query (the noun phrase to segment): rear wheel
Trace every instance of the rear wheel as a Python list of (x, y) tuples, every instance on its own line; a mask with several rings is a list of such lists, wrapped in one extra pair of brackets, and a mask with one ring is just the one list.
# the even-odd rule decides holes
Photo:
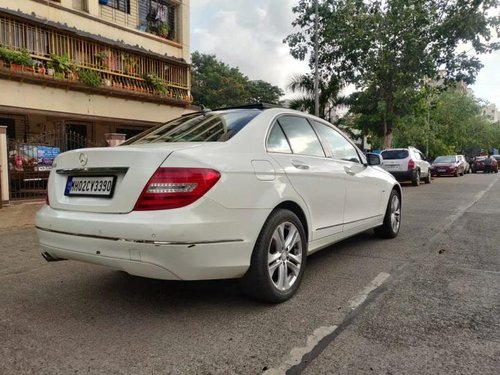
[(400, 227), (401, 221), (401, 199), (399, 194), (396, 190), (392, 190), (388, 203), (384, 219), (383, 225), (374, 229), (376, 235), (382, 238), (394, 238), (398, 235)]
[(412, 185), (415, 186), (419, 186), (420, 182), (420, 172), (421, 171), (417, 170), (412, 180)]
[(241, 281), (241, 286), (244, 292), (252, 297), (264, 301), (274, 303), (284, 302), (293, 296), (299, 287), (306, 266), (307, 248), (307, 241), (302, 223), (294, 213), (288, 210), (278, 209), (273, 212), (267, 220), (260, 233), (254, 248), (249, 269)]

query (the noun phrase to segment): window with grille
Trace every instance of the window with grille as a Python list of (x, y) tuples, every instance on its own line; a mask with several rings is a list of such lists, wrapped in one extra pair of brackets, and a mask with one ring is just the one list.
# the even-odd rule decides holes
[(130, 0), (109, 0), (107, 4), (107, 6), (118, 10), (124, 12), (128, 14), (130, 14)]
[(178, 40), (177, 31), (178, 27), (177, 23), (178, 17), (178, 6), (167, 0), (139, 0), (139, 14), (140, 24), (139, 29), (143, 31), (151, 33), (170, 40)]

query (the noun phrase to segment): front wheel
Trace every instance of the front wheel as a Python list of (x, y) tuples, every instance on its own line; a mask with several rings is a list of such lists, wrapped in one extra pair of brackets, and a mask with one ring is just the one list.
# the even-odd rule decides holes
[(380, 226), (374, 229), (376, 235), (382, 238), (394, 238), (398, 235), (401, 223), (401, 199), (400, 195), (396, 190), (392, 190), (390, 195), (385, 214), (383, 224)]
[(288, 210), (279, 209), (272, 212), (263, 227), (256, 242), (252, 255), (250, 267), (241, 281), (241, 287), (245, 293), (259, 300), (274, 303), (281, 303), (292, 297), (298, 289), (306, 266), (307, 248), (307, 240), (302, 223), (294, 213)]
[(431, 177), (431, 173), (429, 170), (428, 174), (424, 180), (424, 181), (426, 184), (430, 184), (431, 183), (432, 175)]

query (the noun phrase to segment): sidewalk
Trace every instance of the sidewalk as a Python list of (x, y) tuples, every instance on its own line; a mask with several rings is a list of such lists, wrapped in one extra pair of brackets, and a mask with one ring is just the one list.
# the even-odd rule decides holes
[(35, 201), (31, 202), (21, 203), (12, 204), (8, 206), (3, 206), (0, 210), (0, 231), (7, 230), (12, 230), (24, 228), (34, 226), (34, 220), (36, 212), (43, 206), (44, 202), (42, 201)]

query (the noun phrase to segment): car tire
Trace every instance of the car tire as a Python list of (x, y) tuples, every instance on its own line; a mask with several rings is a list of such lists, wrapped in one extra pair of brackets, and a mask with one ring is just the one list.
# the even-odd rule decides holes
[(412, 180), (412, 185), (415, 186), (419, 186), (420, 184), (420, 172), (421, 171), (417, 170), (413, 179)]
[(375, 234), (381, 238), (394, 238), (398, 235), (401, 224), (401, 196), (397, 191), (393, 189), (389, 197), (383, 223), (382, 225), (374, 229)]
[(432, 177), (430, 171), (429, 172), (427, 176), (424, 180), (424, 181), (426, 184), (430, 184), (431, 182)]
[(454, 177), (458, 177), (459, 175), (458, 169), (456, 172), (455, 170)]
[[(286, 301), (294, 295), (300, 286), (307, 260), (307, 238), (302, 224), (298, 217), (291, 211), (283, 209), (274, 210), (266, 221), (257, 239), (251, 258), (250, 268), (241, 280), (240, 285), (244, 293), (258, 300), (273, 303), (280, 303)], [(287, 245), (287, 239), (292, 243)]]

